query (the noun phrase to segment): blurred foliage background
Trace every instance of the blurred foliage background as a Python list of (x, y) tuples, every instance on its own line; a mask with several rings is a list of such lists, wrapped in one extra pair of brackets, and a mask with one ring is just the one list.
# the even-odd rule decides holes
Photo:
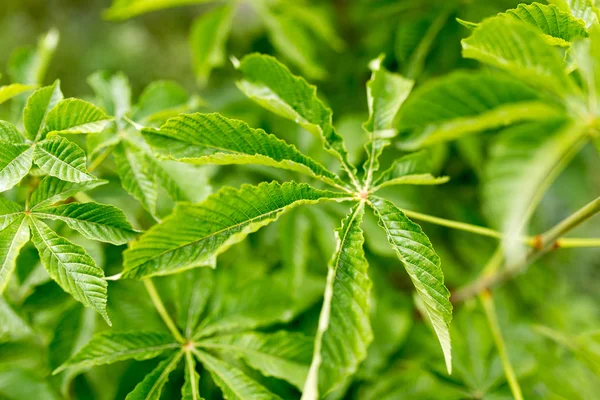
[[(474, 22), (517, 5), (515, 0), (330, 0), (293, 2), (329, 28), (339, 43), (328, 42), (309, 30), (302, 42), (321, 72), (311, 71), (275, 46), (253, 1), (237, 1), (230, 34), (226, 41), (226, 55), (239, 58), (253, 51), (273, 54), (318, 87), (320, 96), (333, 108), (336, 126), (345, 138), (353, 161), (359, 162), (365, 137), (360, 124), (367, 119), (365, 83), (369, 77), (368, 62), (384, 52), (386, 67), (422, 83), (453, 70), (481, 68), (477, 63), (461, 58), (460, 40), (469, 33), (455, 18)], [(42, 33), (56, 27), (61, 39), (43, 83), (60, 78), (65, 95), (93, 98), (86, 78), (97, 70), (121, 71), (129, 77), (135, 99), (150, 82), (160, 79), (173, 80), (202, 99), (201, 111), (218, 111), (280, 136), (320, 160), (325, 160), (315, 140), (290, 122), (261, 110), (235, 88), (236, 72), (228, 59), (213, 71), (206, 84), (199, 84), (194, 72), (189, 36), (195, 19), (219, 6), (212, 3), (174, 7), (118, 21), (105, 19), (110, 0), (3, 0), (0, 9), (0, 68), (6, 83), (6, 66), (15, 48), (34, 45)], [(366, 249), (375, 286), (373, 321), (375, 340), (357, 378), (329, 398), (368, 399), (512, 399), (485, 317), (477, 300), (457, 305), (452, 328), (454, 375), (445, 374), (438, 343), (413, 304), (411, 284), (371, 214), (365, 222)], [(600, 392), (600, 250), (592, 248), (561, 250), (549, 253), (516, 278), (495, 291), (500, 323), (509, 353), (526, 398), (563, 399), (597, 399)], [(31, 271), (38, 257), (31, 245), (24, 250), (17, 267), (28, 292), (18, 294), (18, 310), (41, 334), (34, 340), (2, 340), (0, 346), (0, 399), (90, 398), (105, 399), (123, 398), (154, 364), (125, 362), (69, 377), (46, 375), (96, 330), (104, 326), (55, 286), (36, 280)], [(286, 268), (303, 268), (322, 280), (334, 243), (333, 231), (346, 209), (339, 206), (321, 206), (307, 211), (301, 207), (219, 257), (219, 271), (240, 283)], [(402, 208), (483, 226), (479, 184), (486, 155), (486, 141), (495, 131), (433, 147), (432, 156), (437, 174), (450, 176), (451, 182), (440, 187), (391, 187), (385, 195)], [(547, 193), (532, 220), (534, 232), (545, 230), (600, 194), (600, 166), (597, 153), (591, 146), (580, 153)], [(441, 257), (447, 286), (453, 290), (475, 279), (493, 252), (498, 241), (430, 224), (422, 224)], [(138, 281), (110, 283), (109, 310), (115, 328), (164, 329)], [(303, 179), (296, 175), (263, 168), (203, 167), (196, 172), (183, 171), (183, 179), (195, 179), (196, 201), (218, 187), (281, 178)], [(121, 206), (138, 227), (146, 228), (152, 219), (117, 185), (113, 164), (101, 167), (112, 184), (90, 194), (96, 199)], [(81, 239), (110, 275), (121, 271), (121, 248), (94, 246)], [(313, 334), (321, 305), (318, 301), (291, 324), (292, 329)], [(574, 236), (593, 237), (600, 233), (597, 218), (576, 229)], [(177, 398), (182, 378), (181, 372), (165, 389), (164, 399)], [(207, 373), (200, 379), (205, 391), (220, 398)], [(285, 398), (296, 398), (294, 390), (269, 382)], [(403, 154), (393, 148), (384, 154), (383, 165)], [(169, 298), (169, 278), (158, 280), (165, 297)]]

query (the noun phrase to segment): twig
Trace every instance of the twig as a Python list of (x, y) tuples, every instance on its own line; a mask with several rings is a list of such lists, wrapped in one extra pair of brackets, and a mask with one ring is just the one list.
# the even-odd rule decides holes
[[(516, 276), (544, 254), (551, 250), (559, 247), (563, 243), (569, 243), (568, 239), (562, 239), (560, 238), (582, 223), (600, 212), (600, 196), (586, 205), (544, 233), (535, 237), (535, 246), (529, 252), (523, 261), (508, 266), (503, 270), (490, 274), (483, 273), (472, 283), (455, 292), (452, 297), (452, 302), (460, 302), (473, 297), (482, 292)], [(574, 243), (579, 245), (583, 244), (582, 239), (577, 239)], [(595, 244), (598, 239), (591, 239)]]

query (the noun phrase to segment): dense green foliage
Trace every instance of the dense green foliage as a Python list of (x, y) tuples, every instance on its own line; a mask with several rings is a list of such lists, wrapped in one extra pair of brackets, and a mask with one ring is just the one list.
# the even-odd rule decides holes
[[(80, 33), (90, 48), (78, 48), (69, 36), (82, 22), (73, 16), (65, 26), (41, 34), (36, 45), (11, 49), (0, 94), (0, 357), (0, 399), (328, 399), (595, 399), (600, 391), (598, 258), (600, 78), (600, 10), (593, 0), (553, 0), (551, 4), (452, 0), (327, 2), (163, 0), (116, 0), (110, 5), (98, 1), (105, 11), (68, 4), (47, 14), (59, 21), (63, 11), (94, 20)], [(33, 1), (9, 1), (6, 27), (45, 9)], [(116, 40), (109, 35), (95, 42), (106, 30), (104, 17), (115, 32), (129, 26)], [(149, 39), (148, 32), (167, 37), (165, 48)]]

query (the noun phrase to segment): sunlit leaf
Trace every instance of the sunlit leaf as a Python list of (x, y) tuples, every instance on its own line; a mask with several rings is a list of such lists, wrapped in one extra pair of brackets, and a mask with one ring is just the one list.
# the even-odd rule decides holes
[(190, 34), (190, 46), (192, 54), (194, 66), (194, 71), (199, 84), (205, 85), (213, 68), (222, 66), (225, 61), (225, 42), (231, 28), (231, 24), (234, 11), (233, 5), (226, 5), (216, 7), (198, 17), (193, 23)]
[(31, 146), (23, 144), (11, 144), (4, 141), (0, 141), (0, 193), (10, 189), (21, 181), (29, 171), (31, 167), (33, 158), (34, 150)]
[(228, 400), (243, 400), (247, 399), (266, 400), (271, 400), (280, 399), (280, 397), (272, 393), (262, 385), (251, 378), (242, 371), (230, 364), (215, 357), (204, 351), (196, 351), (195, 354), (205, 367), (210, 373), (215, 383), (220, 387), (223, 392), (224, 397)]
[(22, 248), (30, 240), (30, 233), (28, 224), (23, 214), (20, 214), (0, 231), (0, 294), (3, 292), (16, 266), (16, 260)]
[(5, 102), (14, 97), (31, 90), (35, 89), (37, 87), (34, 85), (28, 85), (16, 83), (10, 85), (0, 86), (0, 104)]
[(335, 130), (332, 124), (332, 113), (317, 96), (315, 87), (309, 84), (302, 78), (292, 74), (289, 69), (272, 57), (259, 54), (252, 54), (244, 58), (237, 68), (244, 74), (244, 79), (238, 81), (238, 87), (250, 98), (263, 107), (281, 116), (294, 121), (310, 132), (322, 138), (325, 148), (337, 157), (349, 168), (348, 154), (343, 139)]
[(138, 383), (133, 391), (127, 395), (126, 400), (160, 400), (162, 389), (168, 380), (169, 375), (177, 366), (183, 355), (181, 351), (172, 354), (158, 364), (156, 368), (149, 373), (140, 383)]
[(115, 207), (110, 205), (89, 202), (87, 203), (72, 203), (55, 206), (45, 207), (37, 207), (33, 214), (40, 218), (45, 219), (60, 220), (66, 222), (70, 228), (76, 230), (89, 239), (111, 243), (117, 245), (121, 245), (126, 243), (135, 237), (136, 233), (121, 210)]
[(32, 194), (29, 202), (29, 206), (32, 211), (40, 208), (47, 207), (56, 203), (67, 199), (80, 192), (83, 192), (105, 184), (107, 183), (107, 181), (101, 180), (97, 180), (82, 182), (79, 183), (63, 181), (55, 177), (47, 176), (40, 183)]
[(420, 226), (409, 220), (394, 204), (387, 200), (372, 195), (370, 200), (380, 225), (385, 231), (392, 247), (408, 273), (417, 291), (423, 302), (436, 334), (440, 342), (444, 355), (448, 372), (450, 373), (452, 368), (451, 359), (451, 347), (449, 331), (449, 326), (452, 316), (452, 306), (449, 300), (450, 294), (444, 283), (444, 279), (439, 256), (435, 252), (428, 238), (422, 230)]
[(173, 213), (160, 224), (154, 226), (132, 244), (125, 254), (125, 266), (122, 277), (137, 278), (168, 274), (195, 267), (212, 264), (216, 256), (251, 233), (275, 220), (289, 208), (303, 204), (314, 204), (321, 200), (343, 200), (346, 194), (315, 189), (305, 184), (299, 184), (292, 182), (281, 184), (273, 182), (261, 184), (257, 186), (245, 185), (238, 189), (225, 187), (199, 204), (179, 204)]
[(47, 116), (51, 110), (57, 103), (63, 99), (63, 95), (60, 89), (60, 83), (57, 79), (52, 85), (41, 88), (37, 90), (28, 98), (23, 114), (23, 121), (27, 137), (32, 140), (37, 140), (41, 139), (45, 126)]
[(360, 363), (365, 359), (368, 347), (373, 337), (369, 317), (369, 297), (372, 284), (367, 273), (368, 265), (364, 255), (363, 245), (364, 241), (363, 233), (360, 227), (364, 213), (364, 204), (362, 203), (353, 208), (343, 221), (341, 226), (336, 232), (337, 248), (328, 266), (327, 282), (315, 341), (313, 358), (303, 392), (302, 400), (316, 400), (324, 396), (356, 371)]
[(50, 175), (66, 181), (79, 183), (97, 179), (87, 171), (87, 162), (85, 152), (74, 143), (60, 136), (55, 136), (38, 143), (35, 148), (34, 153), (34, 162), (38, 165), (40, 169)]
[(56, 374), (67, 368), (76, 367), (88, 367), (112, 363), (129, 359), (142, 360), (154, 358), (167, 351), (176, 349), (180, 346), (170, 335), (162, 333), (137, 331), (125, 332), (117, 332), (110, 330), (96, 334), (89, 343), (88, 343), (69, 360), (53, 372)]
[(96, 133), (101, 132), (108, 123), (111, 118), (100, 109), (90, 103), (84, 101), (79, 99), (70, 98), (58, 102), (54, 108), (47, 114), (45, 127), (42, 133), (42, 139), (45, 135), (52, 134), (67, 134)]
[(242, 356), (249, 365), (260, 371), (267, 376), (273, 376), (288, 381), (301, 390), (307, 376), (312, 348), (312, 339), (301, 334), (279, 331), (272, 334), (250, 333), (235, 334), (204, 339), (196, 343), (201, 347), (230, 353), (236, 356)]
[(106, 311), (107, 293), (107, 284), (104, 278), (104, 271), (96, 265), (94, 261), (81, 246), (74, 244), (59, 236), (41, 221), (34, 217), (29, 217), (33, 242), (38, 250), (41, 259), (50, 276), (54, 280), (68, 293), (87, 307), (95, 309), (110, 324)]
[(146, 129), (143, 132), (145, 138), (161, 156), (193, 164), (257, 164), (298, 171), (337, 185), (343, 184), (339, 177), (314, 160), (298, 151), (294, 146), (288, 144), (272, 135), (267, 134), (263, 130), (250, 128), (247, 124), (241, 121), (229, 119), (217, 114), (203, 114), (198, 113), (181, 116), (171, 119), (158, 130)]
[(401, 109), (398, 118), (398, 128), (402, 133), (398, 144), (403, 148), (410, 150), (449, 140), (454, 140), (467, 135), (525, 120), (546, 119), (563, 112), (560, 106), (546, 100), (543, 95), (517, 80), (499, 73), (461, 71), (452, 73), (445, 77), (430, 81), (419, 88), (409, 97)]

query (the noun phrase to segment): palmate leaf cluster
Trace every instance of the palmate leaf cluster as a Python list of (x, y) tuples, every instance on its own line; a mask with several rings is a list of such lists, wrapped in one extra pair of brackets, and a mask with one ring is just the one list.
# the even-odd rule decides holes
[[(554, 1), (550, 4), (522, 4), (480, 21), (467, 18), (472, 7), (430, 0), (414, 7), (435, 11), (423, 21), (398, 27), (395, 33), (395, 62), (381, 55), (370, 62), (364, 115), (354, 118), (358, 139), (345, 132), (318, 90), (272, 56), (256, 53), (232, 59), (239, 91), (252, 101), (241, 106), (258, 115), (250, 124), (234, 117), (236, 111), (203, 112), (220, 106), (203, 102), (172, 81), (151, 82), (136, 98), (125, 74), (100, 71), (88, 77), (92, 100), (63, 99), (59, 82), (40, 88), (56, 39), (51, 32), (34, 49), (12, 58), (12, 84), (0, 87), (0, 101), (12, 99), (14, 119), (0, 122), (3, 197), (0, 202), (0, 398), (116, 398), (139, 399), (179, 398), (276, 399), (518, 398), (518, 379), (527, 398), (593, 398), (598, 381), (597, 333), (560, 329), (574, 321), (589, 330), (594, 324), (594, 312), (584, 295), (574, 294), (564, 275), (533, 269), (507, 292), (480, 290), (482, 307), (454, 287), (468, 282), (492, 256), (481, 276), (494, 276), (494, 261), (502, 274), (527, 263), (532, 252), (546, 249), (540, 236), (527, 236), (542, 226), (536, 219), (542, 199), (562, 173), (583, 180), (568, 168), (597, 147), (599, 11), (591, 1)], [(309, 3), (253, 2), (249, 7), (261, 17), (277, 52), (311, 79), (323, 79), (325, 73), (313, 51), (312, 34), (338, 48), (337, 35)], [(192, 27), (191, 42), (197, 78), (204, 85), (212, 69), (225, 64), (225, 43), (236, 17), (248, 11), (245, 4), (229, 2), (209, 5)], [(426, 63), (449, 23), (464, 27), (463, 56), (480, 66), (430, 79)], [(455, 150), (474, 175), (482, 212), (447, 195), (446, 183), (464, 171), (439, 166)], [(117, 0), (105, 15), (117, 19), (200, 1)], [(496, 230), (404, 210), (407, 204), (426, 210), (428, 200), (437, 212), (455, 209), (453, 214)], [(418, 225), (418, 219), (492, 237), (495, 241)], [(403, 4), (381, 1), (380, 17), (391, 18)], [(211, 195), (206, 180), (207, 165), (221, 166)], [(547, 310), (573, 295), (567, 311)], [(260, 107), (276, 115), (275, 123), (255, 110)], [(431, 190), (432, 200), (420, 191), (411, 205), (413, 190)], [(298, 134), (295, 145), (277, 135)], [(358, 12), (366, 6), (358, 2), (347, 8)], [(390, 27), (372, 26), (374, 36)], [(557, 252), (556, 264), (569, 259)]]

